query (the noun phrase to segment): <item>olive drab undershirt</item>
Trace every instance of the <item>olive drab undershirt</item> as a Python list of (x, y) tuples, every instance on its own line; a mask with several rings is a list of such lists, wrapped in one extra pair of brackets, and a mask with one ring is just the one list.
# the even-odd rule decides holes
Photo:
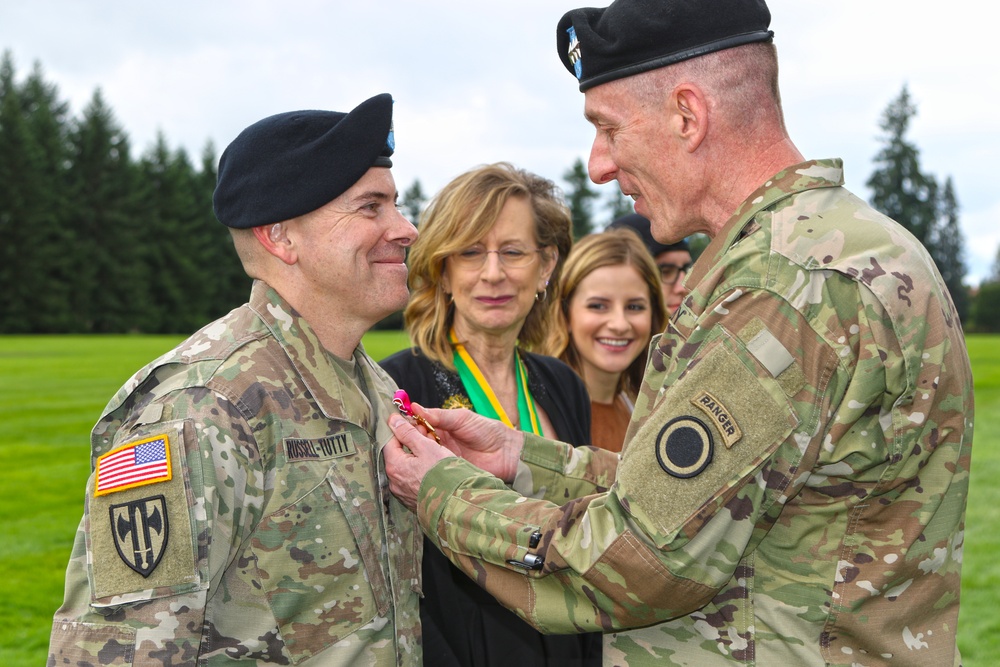
[(91, 436), (95, 471), (88, 484), (86, 507), (67, 572), (66, 599), (54, 618), (49, 664), (174, 664), (421, 665), (418, 604), (422, 538), (414, 516), (389, 493), (380, 448), (392, 437), (386, 422), (395, 385), (358, 346), (352, 362), (341, 362), (324, 350), (306, 322), (267, 284), (255, 282), (249, 303), (211, 324), (135, 375), (109, 404)]
[[(457, 565), (527, 621), (548, 632), (605, 631), (605, 662), (616, 665), (959, 665), (956, 630), (973, 420), (972, 380), (961, 327), (946, 289), (928, 254), (909, 233), (845, 190), (840, 160), (805, 162), (776, 175), (751, 195), (701, 256), (685, 283), (691, 291), (663, 334), (652, 342), (648, 366), (621, 456), (593, 449), (575, 449), (528, 434), (514, 491), (460, 459), (444, 460), (429, 472), (421, 487), (418, 516), (429, 535)], [(535, 569), (523, 568), (526, 553), (542, 563)]]

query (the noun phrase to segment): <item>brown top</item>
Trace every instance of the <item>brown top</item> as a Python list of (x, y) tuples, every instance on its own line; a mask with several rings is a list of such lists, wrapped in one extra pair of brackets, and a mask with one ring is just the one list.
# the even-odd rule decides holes
[(633, 405), (623, 394), (618, 394), (610, 405), (591, 401), (591, 432), (593, 445), (600, 448), (615, 452), (621, 452), (626, 432), (631, 416)]

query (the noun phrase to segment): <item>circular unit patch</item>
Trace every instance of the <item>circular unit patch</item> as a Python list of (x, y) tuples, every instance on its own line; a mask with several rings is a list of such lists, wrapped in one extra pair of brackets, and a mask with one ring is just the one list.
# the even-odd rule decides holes
[(699, 419), (691, 416), (681, 416), (673, 419), (665, 425), (658, 435), (656, 443), (656, 453), (659, 464), (670, 475), (680, 478), (691, 478), (701, 473), (713, 459), (713, 440), (711, 432), (707, 425)]

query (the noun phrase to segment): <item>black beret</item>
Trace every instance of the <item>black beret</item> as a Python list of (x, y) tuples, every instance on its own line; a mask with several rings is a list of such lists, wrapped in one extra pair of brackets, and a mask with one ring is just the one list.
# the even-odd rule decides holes
[(264, 118), (243, 130), (224, 151), (220, 159), (217, 184), (213, 199), (216, 217), (228, 227), (247, 228), (289, 220), (317, 209), (333, 200), (351, 187), (373, 166), (390, 167), (394, 144), (392, 125), (392, 96), (381, 94), (367, 100), (348, 113), (319, 110), (292, 111)]
[(697, 56), (753, 42), (771, 41), (774, 32), (768, 30), (770, 14), (764, 0), (617, 0), (605, 8), (582, 8), (569, 11), (561, 19), (557, 28), (557, 49), (564, 66), (579, 79), (581, 92), (597, 85), (682, 61)]
[(609, 225), (608, 229), (626, 228), (631, 230), (637, 234), (648, 249), (651, 255), (655, 258), (663, 252), (680, 250), (689, 251), (689, 245), (685, 239), (672, 244), (662, 244), (653, 237), (651, 231), (651, 222), (645, 217), (635, 212), (616, 219)]

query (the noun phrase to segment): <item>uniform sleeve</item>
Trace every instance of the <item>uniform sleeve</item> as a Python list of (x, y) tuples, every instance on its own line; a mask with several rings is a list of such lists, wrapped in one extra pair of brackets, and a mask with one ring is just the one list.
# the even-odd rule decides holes
[[(835, 354), (797, 310), (767, 291), (734, 290), (719, 299), (686, 338), (669, 328), (654, 349), (632, 427), (611, 489), (561, 502), (551, 490), (532, 500), (505, 488), (500, 481), (459, 460), (442, 461), (428, 475), (421, 488), (418, 512), (425, 530), (450, 559), (507, 606), (544, 632), (612, 631), (651, 624), (695, 611), (711, 600), (779, 516), (783, 504), (801, 488), (824, 440), (820, 415), (827, 415), (846, 383)], [(528, 464), (532, 471), (549, 470), (552, 481), (533, 480), (533, 487), (557, 486), (559, 458), (568, 470), (584, 471), (597, 454), (569, 452), (537, 441), (526, 444), (524, 458), (550, 456), (550, 465)], [(541, 566), (531, 570), (532, 554), (542, 559)]]
[(524, 447), (512, 488), (522, 495), (559, 504), (569, 500), (605, 491), (609, 488), (614, 480), (619, 460), (618, 454), (592, 447), (574, 447), (566, 443), (553, 442), (531, 434), (526, 434)]
[(251, 431), (230, 402), (206, 389), (190, 389), (161, 396), (143, 407), (140, 415), (131, 414), (112, 442), (101, 443), (95, 469), (88, 482), (84, 515), (77, 533), (67, 571), (64, 603), (55, 615), (50, 641), (49, 664), (178, 664), (197, 654), (205, 631), (206, 606), (250, 526), (260, 519), (264, 480)]

